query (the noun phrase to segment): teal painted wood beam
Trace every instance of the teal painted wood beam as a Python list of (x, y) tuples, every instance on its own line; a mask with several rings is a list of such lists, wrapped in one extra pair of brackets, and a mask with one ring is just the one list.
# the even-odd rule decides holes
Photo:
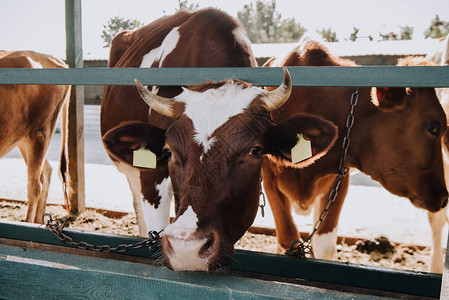
[[(313, 259), (297, 259), (286, 256), (237, 250), (235, 254), (235, 261), (230, 268), (234, 270), (258, 273), (296, 279), (316, 281), (348, 286), (421, 296), (438, 297), (440, 293), (441, 281), (441, 275), (421, 272), (399, 270), (390, 268), (372, 267)], [(14, 239), (55, 245), (68, 246), (58, 240), (49, 230), (34, 224), (11, 222), (0, 222), (0, 238)], [(70, 229), (64, 231), (76, 241), (85, 241), (89, 243), (101, 245), (108, 244), (114, 247), (121, 244), (130, 244), (142, 241), (140, 237), (121, 236)], [(161, 258), (160, 249), (155, 253), (151, 252), (147, 249), (143, 248), (127, 252), (125, 255), (144, 257)]]
[[(257, 68), (150, 68), (145, 69), (137, 68), (91, 68), (62, 70), (58, 69), (0, 69), (0, 84), (63, 84), (86, 85), (134, 85), (134, 78), (138, 78), (145, 85), (191, 85), (203, 83), (208, 79), (217, 81), (230, 78), (234, 78), (265, 86), (278, 86), (282, 81), (282, 68), (267, 68), (259, 67)], [(412, 67), (369, 66), (365, 67), (288, 67), (292, 77), (293, 85), (298, 86), (377, 86), (400, 87), (408, 86), (413, 87), (449, 87), (449, 67)]]
[(213, 273), (193, 272), (176, 272), (164, 267), (70, 254), (29, 249), (25, 251), (19, 247), (0, 245), (0, 298), (7, 299), (124, 299), (301, 299), (385, 299), (380, 297), (366, 294), (339, 291), (297, 284), (291, 284), (273, 281)]

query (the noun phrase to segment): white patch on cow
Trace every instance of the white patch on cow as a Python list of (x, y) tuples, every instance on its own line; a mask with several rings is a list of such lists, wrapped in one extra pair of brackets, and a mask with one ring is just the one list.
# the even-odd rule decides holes
[(138, 227), (139, 227), (139, 232), (140, 236), (147, 236), (147, 228), (144, 216), (143, 210), (143, 206), (144, 202), (143, 197), (141, 190), (141, 186), (140, 173), (138, 169), (122, 162), (117, 162), (117, 169), (125, 175), (128, 181), (131, 191), (133, 198), (133, 204), (136, 215)]
[(192, 207), (189, 205), (188, 207), (181, 216), (179, 216), (177, 220), (168, 227), (172, 228), (177, 227), (195, 230), (197, 229), (197, 226), (198, 218)]
[(155, 62), (159, 62), (157, 67), (160, 67), (167, 56), (169, 54), (175, 49), (179, 40), (180, 36), (179, 32), (178, 27), (174, 27), (167, 35), (164, 39), (159, 47), (151, 50), (150, 52), (144, 55), (141, 63), (139, 68), (148, 68), (152, 67)]
[(209, 258), (199, 258), (199, 252), (202, 246), (207, 242), (207, 238), (197, 238), (193, 236), (197, 229), (198, 217), (190, 205), (185, 212), (173, 223), (167, 226), (165, 230), (165, 237), (168, 239), (173, 250), (168, 256), (170, 264), (174, 270), (207, 270)]
[(153, 86), (151, 92), (155, 94), (158, 94), (159, 90), (159, 87), (157, 86)]
[(251, 50), (251, 43), (248, 36), (247, 35), (246, 31), (243, 28), (239, 27), (235, 29), (232, 32), (237, 42), (238, 43), (243, 46), (243, 48)]
[(334, 260), (336, 256), (337, 231), (335, 227), (333, 231), (326, 234), (320, 234), (316, 233), (312, 240), (312, 246), (314, 257), (320, 259)]
[(428, 269), (430, 272), (437, 273), (442, 273), (444, 265), (444, 258), (442, 250), (442, 231), (446, 222), (447, 207), (435, 213), (428, 212), (428, 218), (432, 233), (431, 261), (430, 265)]
[(171, 200), (173, 196), (173, 192), (170, 177), (163, 179), (163, 181), (155, 187), (160, 197), (160, 202), (157, 208), (153, 205), (148, 202), (145, 198), (142, 203), (143, 214), (148, 231), (154, 230), (158, 232), (164, 229), (169, 223), (170, 208)]
[[(158, 62), (157, 68), (161, 66), (167, 55), (171, 53), (176, 47), (180, 37), (179, 31), (179, 27), (174, 27), (167, 35), (164, 39), (159, 47), (153, 49), (148, 53), (144, 55), (141, 63), (139, 68), (148, 68), (152, 67), (154, 63)], [(156, 94), (158, 93), (159, 89), (157, 86), (153, 86), (151, 89), (152, 92)], [(151, 113), (151, 107), (148, 112)]]
[(314, 205), (312, 205), (314, 202), (315, 204), (320, 202), (322, 197), (324, 197), (324, 194), (322, 193), (315, 197), (315, 200), (310, 206), (306, 208), (301, 207), (298, 201), (294, 200), (292, 201), (292, 205), (294, 210), (296, 214), (306, 216), (310, 214)]
[(233, 82), (229, 82), (217, 89), (210, 89), (201, 93), (189, 90), (184, 88), (182, 93), (174, 98), (177, 101), (184, 102), (186, 105), (184, 114), (192, 120), (194, 128), (194, 141), (203, 146), (205, 153), (209, 150), (213, 144), (214, 140), (212, 136), (215, 130), (227, 122), (232, 117), (243, 112), (256, 97), (266, 91), (256, 87), (251, 87), (245, 88), (240, 84)]
[(26, 57), (29, 62), (30, 63), (32, 68), (43, 68), (42, 64), (36, 61), (29, 57)]

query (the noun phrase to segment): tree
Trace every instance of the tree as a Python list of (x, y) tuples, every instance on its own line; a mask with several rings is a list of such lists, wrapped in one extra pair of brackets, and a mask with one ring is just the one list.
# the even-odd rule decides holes
[(355, 27), (353, 27), (354, 32), (350, 34), (349, 40), (353, 41), (354, 42), (358, 39), (363, 38), (367, 38), (371, 41), (373, 41), (373, 37), (371, 35), (365, 36), (358, 36), (358, 35), (360, 31), (361, 30)]
[(382, 41), (394, 40), (398, 40), (398, 38), (397, 34), (393, 32), (390, 32), (386, 34), (379, 33), (379, 35), (382, 39)]
[(325, 29), (324, 27), (321, 31), (317, 30), (317, 33), (327, 42), (339, 42), (339, 41), (336, 35), (336, 32), (332, 32), (331, 28)]
[(379, 33), (379, 35), (382, 39), (382, 41), (393, 40), (411, 40), (413, 35), (413, 31), (414, 31), (413, 27), (407, 26), (400, 26), (400, 33), (390, 32), (386, 34)]
[(305, 28), (303, 27), (292, 18), (282, 20), (280, 15), (276, 10), (276, 1), (267, 2), (262, 0), (256, 0), (254, 4), (252, 3), (245, 5), (243, 9), (237, 13), (237, 17), (247, 31), (250, 40), (254, 43), (265, 43), (288, 42), (295, 42), (299, 40), (302, 35), (306, 32)]
[(199, 4), (197, 3), (198, 4), (189, 3), (189, 1), (187, 0), (178, 0), (178, 4), (179, 6), (176, 10), (176, 11), (183, 10), (191, 10), (193, 11), (198, 9), (199, 8)]
[(358, 37), (358, 35), (359, 31), (361, 30), (355, 27), (353, 27), (354, 32), (352, 33), (351, 34), (349, 38), (349, 40), (353, 41), (354, 43)]
[(401, 31), (400, 35), (400, 39), (403, 40), (412, 40), (414, 31), (414, 28), (409, 26), (403, 26), (405, 27), (400, 26)]
[(125, 19), (117, 16), (110, 19), (106, 25), (103, 25), (104, 28), (101, 35), (105, 44), (104, 48), (110, 47), (110, 44), (113, 38), (119, 33), (124, 30), (131, 30), (139, 28), (143, 26), (143, 23), (136, 19)]
[(443, 37), (444, 37), (449, 34), (449, 22), (444, 21), (440, 20), (439, 16), (437, 14), (434, 19), (431, 22), (430, 26), (424, 31), (425, 39), (429, 38), (436, 39)]

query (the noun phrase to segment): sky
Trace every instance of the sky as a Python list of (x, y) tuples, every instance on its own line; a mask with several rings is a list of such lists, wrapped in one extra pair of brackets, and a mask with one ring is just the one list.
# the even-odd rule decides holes
[[(414, 27), (414, 39), (424, 39), (423, 32), (429, 26), (432, 19), (437, 15), (444, 21), (449, 21), (449, 0), (378, 0), (374, 1), (352, 0), (327, 0), (309, 1), (298, 0), (294, 1), (277, 0), (276, 7), (282, 18), (293, 18), (311, 33), (321, 29), (330, 27), (341, 41), (349, 37), (355, 27), (360, 29), (359, 37), (371, 35), (377, 40), (380, 32), (384, 33), (401, 31), (399, 26), (409, 26)], [(30, 49), (55, 55), (61, 58), (65, 58), (65, 28), (64, 17), (65, 13), (63, 0), (0, 0), (0, 50), (11, 50)], [(178, 6), (178, 0), (82, 0), (82, 19), (84, 56), (107, 56), (108, 49), (103, 49), (103, 43), (100, 35), (104, 26), (111, 17), (118, 16), (128, 19), (137, 19), (146, 24), (165, 15), (173, 14)], [(217, 7), (236, 17), (238, 11), (242, 10), (244, 5), (255, 1), (253, 0), (191, 0), (190, 3), (198, 3), (200, 8), (209, 7)]]

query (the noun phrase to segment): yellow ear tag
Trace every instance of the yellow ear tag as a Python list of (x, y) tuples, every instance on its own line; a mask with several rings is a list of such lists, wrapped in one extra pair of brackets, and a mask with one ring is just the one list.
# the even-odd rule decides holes
[(298, 141), (296, 145), (291, 149), (291, 153), (292, 163), (295, 164), (311, 157), (312, 157), (312, 150), (311, 143), (310, 141), (303, 138), (302, 134), (298, 134)]
[(133, 151), (133, 166), (145, 168), (150, 168), (155, 169), (156, 167), (156, 155), (151, 151), (143, 146), (139, 149)]

